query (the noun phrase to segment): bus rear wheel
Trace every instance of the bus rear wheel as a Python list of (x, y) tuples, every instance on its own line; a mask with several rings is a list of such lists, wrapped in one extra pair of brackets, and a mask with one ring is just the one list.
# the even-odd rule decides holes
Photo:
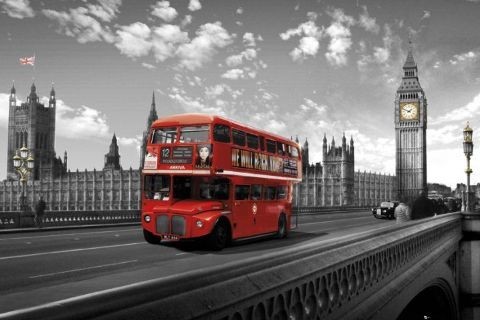
[(221, 250), (226, 247), (228, 241), (229, 233), (228, 228), (225, 222), (221, 221), (219, 221), (215, 226), (212, 231), (208, 238), (208, 244), (211, 249), (217, 251)]
[(288, 234), (287, 225), (287, 218), (286, 220), (285, 214), (282, 213), (279, 218), (278, 225), (278, 230), (276, 236), (279, 239), (286, 238)]
[(160, 244), (161, 240), (161, 238), (152, 234), (152, 233), (144, 229), (143, 231), (144, 237), (146, 241), (147, 242), (151, 244)]

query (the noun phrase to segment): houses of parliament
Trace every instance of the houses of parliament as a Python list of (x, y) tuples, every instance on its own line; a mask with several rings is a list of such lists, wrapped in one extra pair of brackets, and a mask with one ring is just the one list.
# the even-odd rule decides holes
[[(64, 153), (63, 160), (55, 154), (55, 128), (56, 94), (53, 86), (50, 92), (48, 105), (41, 104), (33, 83), (26, 101), (17, 106), (16, 88), (12, 85), (9, 101), (7, 168), (7, 179), (0, 183), (0, 211), (13, 211), (20, 210), (21, 185), (18, 180), (12, 160), (18, 149), (25, 146), (30, 150), (34, 159), (34, 168), (26, 185), (26, 203), (31, 205), (36, 203), (41, 196), (47, 204), (47, 210), (58, 211), (129, 210), (138, 210), (140, 206), (140, 173), (139, 168), (125, 170), (121, 167), (119, 150), (115, 133), (108, 150), (104, 157), (104, 167), (100, 170), (86, 171), (71, 171), (67, 169), (67, 152)], [(148, 129), (157, 116), (154, 96), (143, 137), (143, 153)]]

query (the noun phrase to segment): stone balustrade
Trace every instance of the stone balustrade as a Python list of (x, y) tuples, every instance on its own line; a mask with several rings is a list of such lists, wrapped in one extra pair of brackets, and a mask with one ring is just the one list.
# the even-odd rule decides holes
[(13, 319), (26, 319), (34, 314), (36, 319), (71, 319), (134, 319), (215, 319), (230, 320), (253, 319), (397, 319), (408, 304), (417, 294), (430, 285), (438, 285), (444, 288), (453, 313), (451, 319), (457, 319), (459, 300), (457, 287), (459, 264), (459, 243), (462, 236), (462, 218), (460, 213), (453, 213), (417, 221), (411, 221), (398, 225), (389, 225), (379, 229), (326, 240), (320, 238), (293, 246), (278, 249), (266, 254), (209, 268), (197, 269), (184, 273), (134, 284), (89, 295), (20, 311), (9, 315)]

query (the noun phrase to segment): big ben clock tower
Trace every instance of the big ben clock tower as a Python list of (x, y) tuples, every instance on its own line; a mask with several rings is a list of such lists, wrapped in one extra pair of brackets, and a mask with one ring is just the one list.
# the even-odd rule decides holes
[(414, 60), (412, 52), (412, 47), (410, 43), (407, 57), (403, 69), (403, 75), (401, 84), (396, 93), (395, 102), (395, 112), (394, 116), (395, 122), (396, 160), (397, 196), (399, 200), (402, 196), (407, 201), (415, 199), (421, 191), (427, 191), (427, 173), (426, 150), (427, 108), (427, 100), (419, 82), (417, 66)]

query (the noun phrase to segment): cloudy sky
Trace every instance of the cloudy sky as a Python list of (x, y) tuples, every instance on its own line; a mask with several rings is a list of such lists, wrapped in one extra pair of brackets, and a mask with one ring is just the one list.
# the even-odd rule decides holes
[[(53, 82), (57, 96), (56, 153), (61, 156), (67, 149), (69, 170), (101, 168), (113, 134), (118, 136), (122, 168), (137, 168), (139, 163), (138, 144), (145, 128), (153, 91), (159, 116), (189, 112), (220, 114), (288, 137), (298, 137), (302, 144), (308, 137), (311, 162), (320, 162), (323, 135), (340, 142), (344, 132), (355, 141), (355, 170), (395, 174), (393, 101), (402, 76), (402, 67), (407, 54), (409, 33), (412, 37), (414, 56), (419, 68), (419, 78), (428, 100), (428, 180), (454, 187), (456, 183), (465, 181), (465, 159), (462, 149), (462, 131), (468, 119), (474, 130), (475, 145), (480, 139), (480, 0), (438, 1), (434, 0), (418, 1), (249, 0), (93, 1), (56, 1), (0, 0), (0, 176), (0, 180), (6, 178), (8, 96), (14, 80), (19, 101), (25, 101), (34, 78), (38, 94), (46, 100)], [(480, 165), (477, 148), (474, 152), (472, 183), (480, 182)], [(19, 65), (19, 57), (36, 56), (35, 67)]]

